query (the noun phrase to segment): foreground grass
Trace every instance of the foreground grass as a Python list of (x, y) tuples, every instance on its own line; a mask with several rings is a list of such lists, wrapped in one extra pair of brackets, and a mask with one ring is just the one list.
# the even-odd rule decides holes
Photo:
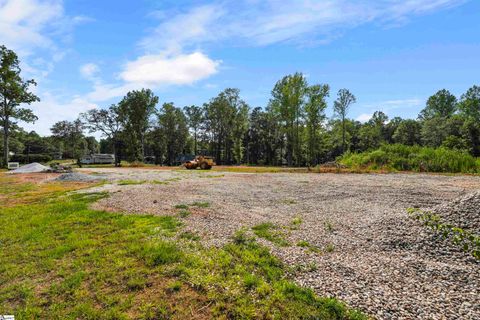
[[(0, 313), (16, 315), (16, 319), (203, 319), (211, 318), (238, 319), (258, 318), (273, 319), (365, 319), (363, 315), (349, 309), (336, 300), (317, 297), (309, 290), (298, 287), (286, 278), (283, 265), (264, 248), (241, 232), (224, 248), (205, 248), (198, 241), (197, 235), (182, 231), (181, 223), (174, 217), (142, 216), (131, 216), (91, 210), (88, 204), (106, 195), (102, 194), (86, 194), (66, 195), (66, 186), (63, 191), (37, 194), (37, 201), (26, 204), (22, 203), (0, 208)], [(0, 189), (0, 193), (20, 196), (44, 187), (37, 185), (19, 186), (14, 192), (7, 188)]]

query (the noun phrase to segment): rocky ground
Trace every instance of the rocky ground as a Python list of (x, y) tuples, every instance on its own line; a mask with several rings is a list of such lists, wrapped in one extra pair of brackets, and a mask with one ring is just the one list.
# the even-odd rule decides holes
[[(175, 205), (188, 204), (192, 214), (184, 218), (187, 228), (198, 233), (209, 245), (220, 245), (228, 241), (233, 233), (243, 227), (249, 228), (263, 222), (272, 222), (280, 228), (276, 231), (288, 241), (289, 245), (279, 246), (265, 240), (259, 240), (291, 267), (291, 273), (298, 283), (312, 288), (320, 295), (337, 297), (379, 319), (480, 319), (480, 263), (445, 240), (440, 239), (417, 221), (407, 217), (406, 208), (411, 207), (437, 210), (446, 218), (453, 209), (461, 207), (460, 213), (451, 215), (448, 220), (461, 225), (463, 220), (478, 221), (480, 206), (471, 203), (478, 197), (470, 194), (480, 188), (480, 177), (413, 174), (319, 174), (283, 173), (261, 174), (209, 172), (178, 170), (160, 170), (110, 169), (88, 169), (90, 174), (100, 175), (111, 182), (94, 190), (111, 192), (111, 196), (95, 204), (97, 208), (131, 213), (178, 214)], [(136, 180), (144, 183), (120, 185), (125, 180)], [(193, 203), (208, 204), (199, 207)]]

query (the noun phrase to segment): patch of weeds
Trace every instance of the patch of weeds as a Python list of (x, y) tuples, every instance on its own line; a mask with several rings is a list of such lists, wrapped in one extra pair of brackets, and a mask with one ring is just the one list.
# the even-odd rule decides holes
[(333, 224), (329, 221), (325, 221), (324, 223), (324, 227), (326, 231), (332, 233), (334, 230)]
[(210, 203), (208, 202), (195, 202), (190, 205), (196, 207), (201, 208), (205, 208), (210, 207)]
[(254, 241), (255, 239), (252, 237), (247, 235), (247, 229), (243, 228), (241, 229), (240, 229), (236, 232), (235, 233), (233, 237), (233, 243), (237, 245), (245, 245)]
[(128, 180), (122, 180), (118, 181), (117, 185), (138, 185), (147, 183), (147, 181), (145, 180), (132, 180), (126, 179)]
[(174, 206), (176, 210), (177, 209), (188, 209), (189, 207), (188, 205), (184, 204), (179, 204)]
[(282, 203), (292, 205), (290, 204), (295, 204), (297, 203), (296, 200), (292, 199), (284, 199), (282, 202)]
[(259, 237), (267, 240), (277, 245), (282, 246), (288, 246), (289, 244), (287, 240), (286, 241), (285, 236), (281, 230), (278, 229), (280, 228), (272, 223), (268, 222), (267, 223), (263, 223), (252, 227), (252, 229), (255, 235)]
[(200, 240), (200, 236), (190, 231), (187, 231), (180, 233), (179, 238), (184, 239), (190, 240), (192, 241), (196, 241)]
[(480, 236), (479, 236), (461, 228), (453, 226), (452, 224), (442, 223), (440, 216), (427, 211), (427, 213), (417, 208), (410, 208), (406, 210), (412, 218), (421, 222), (435, 232), (441, 235), (442, 239), (449, 239), (457, 246), (461, 248), (464, 252), (469, 253), (476, 259), (480, 261)]
[(290, 225), (290, 229), (293, 230), (297, 230), (299, 227), (303, 222), (302, 218), (300, 217), (296, 217), (291, 221)]
[(167, 264), (177, 262), (181, 259), (182, 253), (178, 247), (174, 244), (169, 242), (161, 241), (157, 243), (149, 245), (143, 247), (141, 254), (142, 258), (144, 259), (148, 266), (155, 266)]
[(326, 252), (330, 253), (334, 251), (335, 250), (335, 246), (331, 243), (330, 243), (326, 245), (325, 250)]
[(247, 290), (251, 290), (257, 287), (260, 283), (260, 279), (256, 276), (252, 274), (246, 274), (243, 278), (243, 282), (245, 287)]
[(138, 318), (141, 319), (147, 320), (166, 319), (170, 319), (171, 315), (167, 307), (164, 302), (160, 301), (159, 303), (147, 303), (141, 306), (140, 306), (139, 310), (141, 314), (142, 315)]
[(185, 209), (180, 209), (182, 210), (179, 210), (178, 214), (181, 218), (185, 218), (191, 215), (191, 212), (189, 210)]
[(174, 292), (178, 292), (180, 291), (182, 286), (182, 282), (177, 280), (178, 281), (175, 281), (169, 284), (168, 289), (169, 291)]
[(147, 283), (146, 279), (142, 277), (138, 276), (133, 276), (135, 277), (131, 277), (127, 282), (127, 287), (129, 291), (138, 291), (143, 289), (146, 287)]
[(310, 251), (315, 253), (319, 253), (322, 251), (316, 246), (311, 244), (307, 241), (306, 240), (302, 240), (298, 242), (297, 241), (297, 246), (300, 247), (306, 248)]

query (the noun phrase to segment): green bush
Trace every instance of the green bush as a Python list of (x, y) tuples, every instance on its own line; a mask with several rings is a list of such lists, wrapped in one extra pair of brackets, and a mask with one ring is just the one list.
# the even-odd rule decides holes
[(474, 157), (464, 151), (441, 148), (436, 149), (427, 147), (413, 146), (409, 146), (397, 144), (391, 145), (383, 145), (377, 150), (360, 153), (348, 153), (337, 159), (340, 163), (350, 168), (357, 169), (373, 169), (371, 170), (381, 169), (405, 171), (430, 172), (472, 173), (480, 173), (480, 159)]

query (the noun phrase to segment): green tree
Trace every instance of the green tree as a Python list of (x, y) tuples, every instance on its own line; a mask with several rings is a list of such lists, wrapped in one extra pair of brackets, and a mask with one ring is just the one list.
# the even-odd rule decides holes
[(144, 89), (140, 90), (135, 90), (127, 93), (127, 95), (122, 99), (118, 105), (118, 112), (119, 118), (124, 128), (124, 139), (127, 145), (130, 160), (144, 161), (145, 152), (145, 136), (151, 125), (150, 121), (156, 110), (156, 106), (158, 102), (158, 97), (149, 89)]
[(248, 106), (244, 100), (240, 98), (240, 90), (233, 88), (227, 88), (204, 105), (205, 113), (205, 119), (204, 123), (206, 132), (211, 142), (211, 150), (215, 157), (218, 163), (222, 163), (231, 164), (235, 157), (235, 146), (237, 146), (237, 156), (241, 156), (242, 151), (240, 143), (244, 140), (248, 126), (245, 126), (245, 120), (248, 116)]
[(194, 141), (194, 154), (197, 155), (198, 153), (197, 145), (198, 137), (198, 132), (204, 120), (204, 113), (202, 108), (198, 106), (192, 105), (193, 106), (188, 106), (184, 107), (184, 112), (187, 118), (187, 122), (189, 127), (193, 132), (194, 136), (193, 135)]
[(301, 149), (301, 122), (304, 111), (304, 102), (305, 96), (308, 86), (306, 79), (300, 72), (295, 74), (286, 76), (277, 82), (272, 92), (272, 98), (270, 99), (269, 106), (273, 112), (275, 112), (284, 130), (286, 138), (286, 156), (288, 166), (292, 166), (294, 159), (296, 166), (300, 164), (302, 158)]
[(456, 112), (457, 108), (457, 98), (446, 89), (442, 89), (432, 96), (427, 100), (426, 107), (419, 113), (419, 118), (423, 120), (428, 120), (436, 117), (447, 118), (451, 117)]
[(82, 121), (78, 119), (74, 121), (60, 121), (54, 124), (51, 128), (52, 135), (58, 140), (62, 142), (66, 149), (65, 155), (74, 159), (79, 163), (80, 157), (84, 155), (86, 144), (83, 133), (83, 126)]
[(418, 121), (411, 119), (407, 119), (400, 122), (393, 135), (393, 142), (413, 146), (421, 143), (421, 125)]
[(158, 117), (158, 126), (165, 146), (166, 154), (166, 160), (168, 165), (174, 165), (177, 156), (183, 152), (187, 141), (188, 133), (187, 120), (184, 114), (180, 108), (176, 108), (173, 103), (164, 103), (161, 108)]
[(460, 100), (459, 107), (461, 114), (467, 118), (475, 121), (480, 122), (480, 86), (475, 85), (468, 89), (466, 93), (462, 95)]
[(325, 111), (327, 104), (325, 98), (329, 96), (329, 85), (313, 85), (308, 88), (306, 93), (307, 99), (305, 106), (306, 125), (307, 137), (308, 161), (310, 165), (316, 165), (320, 162), (321, 146), (321, 139), (322, 123), (326, 120)]
[(99, 132), (108, 139), (112, 141), (113, 152), (115, 159), (115, 166), (120, 166), (120, 158), (118, 154), (119, 148), (118, 144), (119, 142), (120, 135), (123, 129), (123, 124), (120, 118), (118, 107), (117, 105), (112, 105), (107, 109), (92, 109), (80, 115), (81, 118), (84, 122), (86, 128), (91, 132)]
[(15, 52), (6, 48), (5, 46), (0, 46), (0, 124), (3, 130), (3, 165), (6, 166), (9, 160), (9, 143), (10, 127), (15, 124), (15, 120), (20, 120), (26, 122), (33, 122), (38, 119), (30, 109), (20, 107), (21, 104), (30, 104), (34, 102), (39, 101), (38, 97), (29, 91), (29, 87), (36, 84), (34, 80), (23, 80), (20, 75), (21, 71), (18, 58)]
[(243, 158), (244, 154), (244, 141), (246, 134), (248, 130), (248, 124), (249, 108), (247, 104), (242, 100), (241, 104), (236, 106), (236, 110), (235, 115), (234, 122), (232, 130), (233, 136), (233, 156), (236, 164), (240, 164)]
[(334, 103), (334, 111), (336, 116), (341, 120), (342, 124), (342, 153), (344, 153), (346, 148), (346, 119), (349, 108), (352, 104), (356, 102), (356, 97), (347, 89), (340, 89), (337, 95), (337, 99)]

